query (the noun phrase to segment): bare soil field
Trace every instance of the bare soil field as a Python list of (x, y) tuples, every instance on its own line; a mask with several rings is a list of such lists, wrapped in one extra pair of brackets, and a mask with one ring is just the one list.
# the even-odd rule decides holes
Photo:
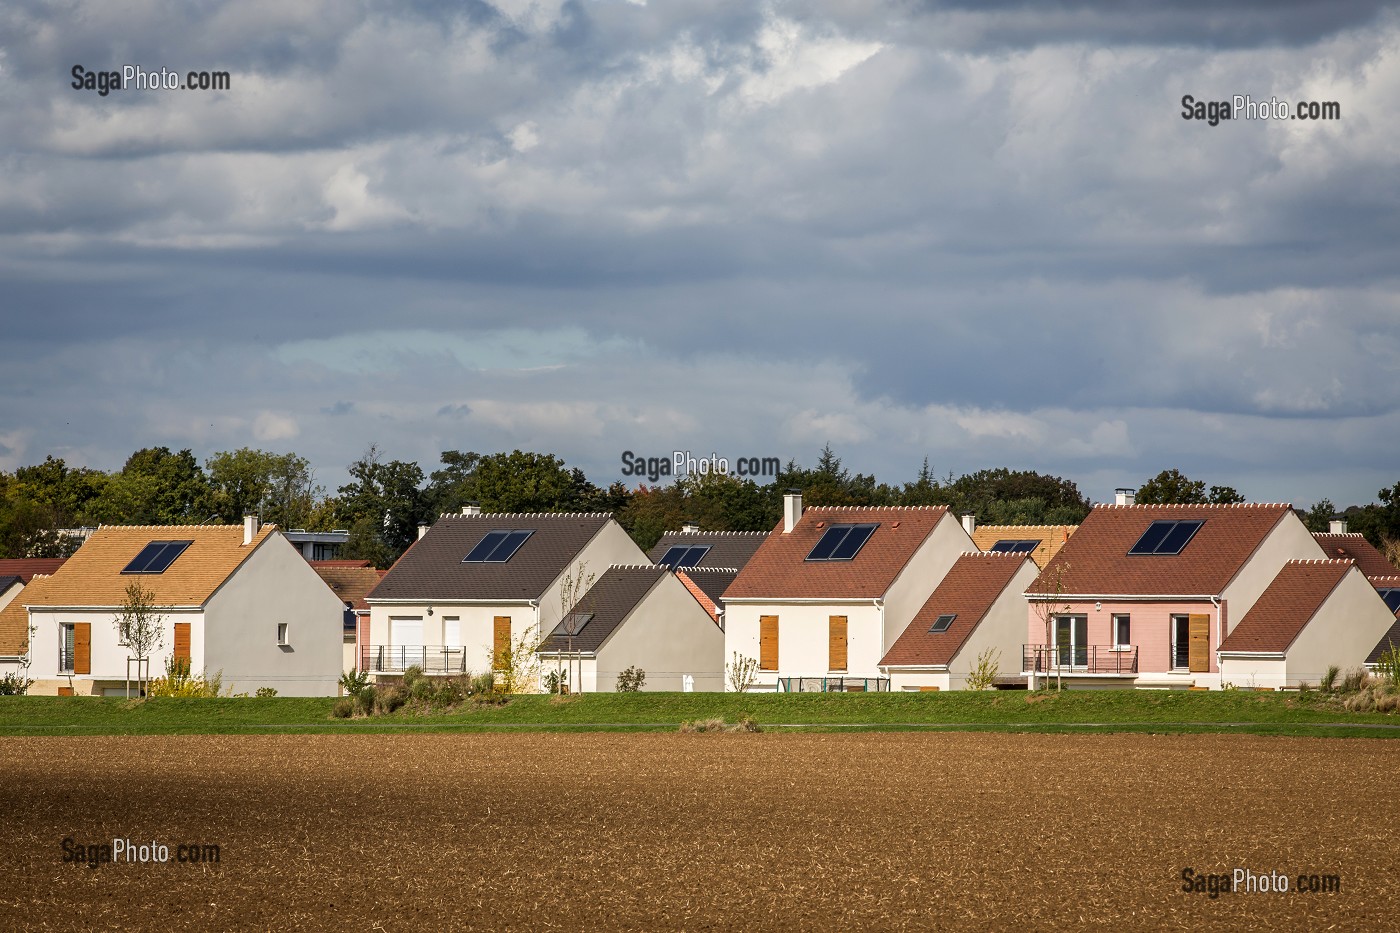
[[(1400, 927), (1400, 867), (1395, 856), (1400, 813), (1400, 744), (1379, 741), (1198, 735), (1017, 735), (959, 734), (235, 736), (12, 738), (0, 740), (0, 927), (7, 929), (427, 930), (446, 929), (1157, 929), (1391, 929)], [(1281, 871), (1291, 879), (1289, 893), (1185, 894), (1182, 869), (1202, 873)], [(121, 839), (167, 846), (169, 862), (64, 863), (64, 839), (85, 847)], [(177, 861), (179, 844), (219, 845), (217, 865)], [(1299, 875), (1338, 875), (1338, 893), (1297, 893)]]

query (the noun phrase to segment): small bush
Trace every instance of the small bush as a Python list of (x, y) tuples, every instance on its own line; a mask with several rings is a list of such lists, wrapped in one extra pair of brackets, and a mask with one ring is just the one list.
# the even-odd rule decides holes
[(332, 708), (332, 715), (336, 718), (349, 718), (355, 713), (356, 707), (355, 699), (348, 697), (338, 699)]
[(471, 677), (472, 688), (471, 692), (476, 695), (487, 694), (495, 692), (496, 686), (494, 673), (490, 671), (486, 671)]
[(1387, 648), (1379, 657), (1377, 661), (1377, 672), (1387, 685), (1400, 685), (1400, 648), (1391, 642)]
[(402, 680), (402, 685), (411, 691), (415, 684), (424, 679), (425, 676), (421, 665), (411, 665), (403, 671)]
[(645, 683), (646, 677), (645, 671), (635, 666), (630, 666), (625, 670), (620, 672), (616, 678), (616, 692), (638, 692)]
[(730, 725), (722, 718), (714, 717), (706, 719), (682, 722), (678, 731), (687, 734), (716, 733), (736, 733), (740, 732), (753, 733), (762, 732), (761, 726), (750, 716), (744, 715), (737, 724)]
[(967, 689), (981, 691), (993, 688), (999, 673), (999, 662), (1000, 650), (989, 647), (977, 656), (975, 667), (969, 672), (966, 681)]
[(408, 691), (403, 684), (397, 684), (378, 691), (373, 708), (375, 714), (380, 715), (391, 714), (404, 706), (408, 699)]
[(406, 677), (403, 685), (407, 692), (408, 698), (420, 705), (431, 701), (435, 696), (436, 688), (431, 680), (421, 674), (410, 683)]
[(474, 694), (471, 699), (474, 704), (499, 706), (506, 705), (509, 701), (510, 695), (503, 692), (490, 691), (481, 693)]
[(342, 673), (339, 683), (347, 696), (354, 698), (369, 685), (369, 672), (357, 670)]
[(276, 688), (268, 687), (258, 687), (254, 694), (258, 698), (270, 698), (278, 696)]
[(1397, 708), (1400, 708), (1400, 697), (1393, 693), (1388, 692), (1375, 695), (1374, 705), (1377, 712), (1390, 713), (1395, 712)]
[(1357, 692), (1367, 685), (1369, 674), (1363, 667), (1353, 667), (1346, 672), (1339, 687), (1341, 693), (1349, 695)]
[(1332, 664), (1322, 678), (1320, 684), (1320, 691), (1326, 694), (1333, 694), (1336, 690), (1336, 686), (1340, 671), (1338, 666)]
[(1348, 696), (1344, 702), (1345, 709), (1356, 712), (1372, 712), (1376, 707), (1375, 699), (1369, 691), (1359, 691)]
[(761, 732), (762, 730), (757, 721), (747, 714), (741, 717), (739, 723), (730, 731), (753, 733)]
[(7, 696), (26, 695), (29, 687), (34, 681), (17, 672), (10, 672), (0, 679), (0, 696)]
[(543, 679), (543, 685), (546, 692), (553, 694), (563, 694), (568, 692), (568, 671), (555, 669), (545, 672)]
[(356, 711), (362, 715), (372, 715), (377, 699), (377, 688), (372, 685), (366, 685), (353, 698)]

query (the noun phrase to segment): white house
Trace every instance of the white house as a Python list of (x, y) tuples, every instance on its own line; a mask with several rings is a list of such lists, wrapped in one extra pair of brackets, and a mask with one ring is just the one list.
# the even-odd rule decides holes
[(880, 662), (960, 555), (977, 549), (959, 521), (945, 507), (813, 507), (804, 511), (800, 494), (790, 493), (784, 497), (784, 516), (723, 595), (726, 659), (736, 654), (759, 661), (755, 690), (888, 690), (890, 681), (879, 669)]
[(538, 650), (544, 672), (558, 671), (573, 692), (613, 691), (620, 672), (635, 667), (645, 671), (644, 691), (722, 691), (724, 684), (724, 635), (709, 608), (702, 602), (704, 591), (687, 586), (680, 574), (693, 578), (733, 576), (733, 571), (694, 568), (674, 573), (667, 567), (648, 564), (636, 566), (614, 566), (602, 574), (579, 602), (575, 610), (556, 625)]
[(445, 515), (424, 532), (368, 595), (369, 627), (361, 645), (360, 668), (377, 676), (401, 674), (407, 666), (419, 665), (429, 674), (454, 674), (502, 670), (506, 652), (546, 637), (562, 618), (565, 584), (601, 574), (614, 564), (641, 564), (647, 557), (608, 513), (483, 513), (470, 505), (461, 515)]
[(224, 686), (241, 693), (269, 686), (283, 695), (335, 695), (341, 670), (343, 605), (294, 548), (272, 526), (260, 527), (251, 515), (242, 526), (105, 526), (98, 528), (70, 559), (52, 576), (38, 577), (4, 611), (0, 631), (32, 629), (34, 637), (26, 643), (34, 694), (108, 695), (125, 693), (131, 652), (120, 642), (116, 622), (129, 586), (137, 582), (151, 595), (162, 626), (162, 643), (149, 658), (149, 675), (162, 676), (170, 659), (187, 661), (193, 673), (221, 674)]

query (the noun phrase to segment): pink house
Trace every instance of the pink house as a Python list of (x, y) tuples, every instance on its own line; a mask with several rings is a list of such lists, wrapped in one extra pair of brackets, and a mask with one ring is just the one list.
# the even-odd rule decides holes
[(1322, 549), (1288, 504), (1243, 504), (1239, 505), (1097, 505), (1025, 592), (1029, 604), (1028, 637), (1022, 653), (1022, 669), (1033, 688), (1050, 676), (1081, 686), (1220, 687), (1219, 646), (1290, 561), (1323, 559)]

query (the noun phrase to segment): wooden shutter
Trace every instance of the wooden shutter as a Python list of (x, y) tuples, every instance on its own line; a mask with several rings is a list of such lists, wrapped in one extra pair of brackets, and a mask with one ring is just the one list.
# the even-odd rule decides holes
[(74, 647), (73, 674), (91, 674), (91, 623), (74, 623)]
[(830, 616), (829, 621), (829, 671), (846, 671), (848, 666), (847, 647), (847, 616)]
[(760, 670), (769, 671), (778, 671), (779, 632), (778, 627), (778, 616), (760, 616)]
[(58, 696), (74, 696), (74, 688), (70, 686), (62, 686), (58, 688)]
[(191, 622), (178, 622), (174, 624), (173, 655), (173, 660), (191, 662)]
[(507, 616), (495, 616), (494, 621), (494, 637), (493, 670), (505, 670), (507, 666), (507, 658), (511, 648), (511, 618)]
[(1209, 672), (1209, 616), (1205, 614), (1191, 614), (1189, 618), (1188, 626), (1189, 648), (1189, 672)]

